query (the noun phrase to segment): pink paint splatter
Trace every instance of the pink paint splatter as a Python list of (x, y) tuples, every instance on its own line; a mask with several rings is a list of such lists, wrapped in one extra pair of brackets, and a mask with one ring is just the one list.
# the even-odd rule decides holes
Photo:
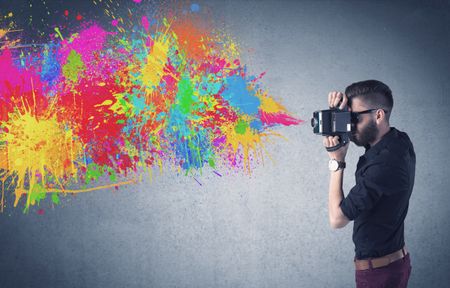
[(267, 113), (262, 111), (260, 112), (261, 116), (260, 120), (261, 119), (262, 123), (269, 125), (275, 125), (280, 124), (285, 126), (296, 125), (300, 124), (301, 123), (305, 121), (298, 119), (297, 119), (287, 114), (283, 113)]
[[(19, 108), (23, 113), (24, 109), (34, 108), (32, 112), (37, 114), (46, 106), (47, 102), (45, 98), (41, 97), (43, 89), (39, 76), (34, 69), (25, 70), (17, 67), (13, 64), (13, 58), (12, 51), (6, 48), (1, 55), (0, 53), (0, 69), (1, 73), (0, 84), (0, 121), (4, 121), (9, 118), (8, 114), (14, 110), (14, 108)], [(16, 97), (7, 97), (13, 95)]]
[(146, 16), (143, 16), (141, 20), (142, 25), (146, 31), (147, 33), (149, 30), (149, 22)]
[(64, 63), (72, 50), (74, 50), (79, 54), (80, 54), (84, 63), (88, 63), (92, 62), (93, 58), (93, 52), (96, 51), (101, 50), (105, 43), (107, 36), (112, 33), (107, 32), (103, 29), (97, 25), (93, 25), (79, 33), (79, 35), (70, 42), (67, 40), (62, 41), (63, 46), (61, 50), (61, 54), (63, 62)]

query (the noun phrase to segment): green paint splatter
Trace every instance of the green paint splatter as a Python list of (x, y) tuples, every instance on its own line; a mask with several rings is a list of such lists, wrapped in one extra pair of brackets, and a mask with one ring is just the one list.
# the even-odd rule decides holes
[(184, 77), (179, 81), (178, 86), (178, 90), (177, 97), (179, 101), (179, 103), (180, 111), (185, 115), (190, 113), (193, 107), (195, 100), (193, 93), (193, 88), (189, 78)]
[(235, 132), (239, 134), (245, 134), (246, 131), (249, 126), (249, 125), (246, 121), (242, 120), (239, 120), (235, 127)]
[(85, 66), (81, 58), (81, 55), (76, 52), (75, 50), (71, 50), (67, 59), (67, 63), (62, 67), (63, 74), (66, 78), (73, 82), (77, 82), (79, 73), (83, 71), (85, 68)]
[(58, 27), (55, 27), (54, 29), (57, 34), (60, 38), (61, 40), (65, 40), (64, 39)]
[(117, 175), (115, 171), (111, 168), (108, 167), (107, 170), (108, 170), (109, 178), (111, 182), (117, 182)]
[(40, 201), (46, 198), (46, 191), (43, 185), (42, 185), (38, 183), (34, 185), (30, 192), (29, 196), (31, 205), (33, 205), (37, 202), (39, 206)]
[(111, 105), (109, 109), (114, 112), (120, 115), (125, 115), (127, 118), (134, 117), (133, 106), (127, 99), (128, 95), (119, 93), (114, 95), (117, 101), (112, 105)]
[(51, 197), (52, 201), (54, 204), (58, 204), (60, 203), (60, 199), (59, 198), (58, 193), (52, 193)]
[(215, 162), (213, 158), (210, 158), (208, 161), (210, 167), (215, 168), (216, 167)]
[(86, 179), (85, 178), (86, 184), (88, 184), (92, 181), (97, 181), (103, 174), (103, 169), (96, 164), (94, 163), (92, 163), (88, 165), (87, 170), (85, 175)]

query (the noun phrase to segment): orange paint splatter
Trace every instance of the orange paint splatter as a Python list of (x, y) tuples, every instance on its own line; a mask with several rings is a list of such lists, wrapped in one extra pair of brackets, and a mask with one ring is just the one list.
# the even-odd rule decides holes
[(197, 17), (190, 18), (182, 18), (177, 21), (171, 26), (174, 36), (177, 40), (181, 50), (186, 52), (186, 57), (195, 60), (201, 59), (204, 55), (208, 53), (209, 47), (206, 46), (207, 40), (210, 35), (210, 30), (206, 27), (202, 26), (202, 21)]

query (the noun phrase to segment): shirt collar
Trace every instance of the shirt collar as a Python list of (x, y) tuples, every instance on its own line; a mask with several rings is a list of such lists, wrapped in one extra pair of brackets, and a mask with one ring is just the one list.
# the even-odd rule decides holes
[(376, 155), (394, 139), (398, 136), (398, 131), (395, 127), (391, 127), (389, 132), (384, 135), (380, 141), (373, 146), (372, 147), (368, 146), (365, 147), (366, 151), (364, 155), (366, 158), (370, 158)]

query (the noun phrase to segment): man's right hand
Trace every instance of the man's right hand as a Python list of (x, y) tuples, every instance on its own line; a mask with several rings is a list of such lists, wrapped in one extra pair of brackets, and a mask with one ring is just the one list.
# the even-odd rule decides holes
[[(337, 108), (343, 110), (347, 106), (348, 100), (347, 96), (341, 92), (335, 91), (331, 91), (328, 95), (328, 103), (330, 109)], [(349, 145), (348, 146), (348, 142), (346, 145), (333, 152), (328, 152), (330, 159), (335, 159), (339, 161), (345, 161), (345, 159)], [(339, 141), (339, 136), (325, 136), (323, 140), (323, 144), (326, 148), (331, 147), (338, 145)]]
[(344, 94), (342, 92), (334, 91), (330, 91), (328, 95), (328, 101), (329, 107), (330, 109), (334, 108), (338, 108), (341, 110), (343, 110), (347, 105), (348, 101), (348, 97)]
[[(340, 161), (345, 162), (345, 159), (349, 145), (349, 143), (347, 143), (347, 144), (334, 151), (330, 152), (328, 152), (330, 159), (334, 159)], [(338, 145), (340, 140), (338, 136), (324, 136), (323, 143), (323, 144), (325, 148), (337, 146)]]

